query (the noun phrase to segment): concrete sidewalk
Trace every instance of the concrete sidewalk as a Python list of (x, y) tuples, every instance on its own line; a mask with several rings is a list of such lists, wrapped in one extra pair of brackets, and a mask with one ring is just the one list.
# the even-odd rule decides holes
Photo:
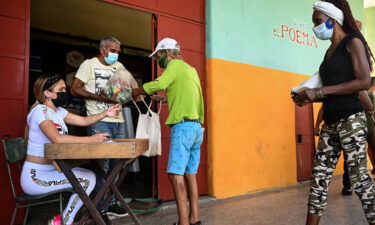
[[(254, 194), (251, 194), (224, 200), (215, 200), (211, 198), (202, 198), (203, 202), (200, 205), (202, 224), (207, 225), (304, 225), (307, 208), (307, 203), (309, 184), (304, 183), (297, 186)], [(333, 179), (330, 186), (328, 204), (327, 210), (321, 221), (320, 225), (366, 225), (367, 223), (358, 198), (353, 192), (353, 196), (342, 196), (341, 193), (342, 184), (341, 175)], [(137, 215), (143, 225), (171, 225), (177, 221), (177, 216), (174, 202), (166, 203), (167, 207), (152, 214)], [(124, 225), (133, 224), (128, 217), (113, 220), (114, 225)]]

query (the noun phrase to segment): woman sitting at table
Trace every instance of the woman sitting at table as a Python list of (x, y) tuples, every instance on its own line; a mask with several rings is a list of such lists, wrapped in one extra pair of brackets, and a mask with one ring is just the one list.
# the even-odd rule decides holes
[[(21, 176), (21, 185), (24, 192), (31, 195), (37, 195), (46, 193), (61, 189), (72, 187), (63, 173), (61, 173), (53, 166), (52, 161), (44, 157), (44, 144), (49, 143), (81, 143), (102, 142), (106, 141), (109, 134), (103, 133), (96, 134), (92, 136), (81, 137), (68, 135), (68, 131), (65, 123), (80, 126), (88, 126), (97, 122), (108, 116), (115, 117), (119, 114), (119, 105), (110, 106), (107, 111), (99, 114), (83, 117), (73, 114), (60, 107), (66, 103), (69, 99), (65, 83), (59, 75), (55, 75), (49, 76), (45, 75), (38, 78), (35, 83), (33, 91), (37, 101), (33, 106), (27, 118), (28, 129), (29, 129), (26, 160), (24, 164)], [(71, 169), (88, 195), (89, 195), (95, 186), (96, 180), (95, 175), (92, 171), (78, 167)], [(83, 204), (78, 195), (74, 192), (70, 198), (68, 204), (64, 210), (63, 215), (63, 222), (68, 225), (73, 224), (75, 216)], [(48, 223), (52, 225), (60, 225), (61, 216), (59, 213)]]

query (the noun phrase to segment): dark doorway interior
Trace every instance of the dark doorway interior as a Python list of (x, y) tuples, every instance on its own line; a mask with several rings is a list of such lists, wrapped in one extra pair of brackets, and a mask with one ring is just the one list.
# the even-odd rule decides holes
[[(69, 52), (76, 51), (82, 54), (87, 59), (98, 56), (99, 52), (98, 48), (100, 40), (93, 40), (81, 37), (77, 37), (33, 28), (31, 28), (30, 35), (30, 60), (29, 83), (29, 107), (34, 104), (35, 100), (33, 93), (33, 85), (38, 76), (45, 74), (51, 74), (58, 73), (62, 75), (67, 83), (69, 89), (69, 74), (75, 73), (79, 69), (73, 67), (67, 63), (67, 55)], [(121, 185), (120, 190), (126, 198), (152, 198), (153, 180), (154, 166), (152, 158), (144, 157), (139, 157), (140, 172), (129, 172), (125, 182)], [(134, 48), (127, 46), (122, 46), (122, 52), (119, 57), (119, 60), (134, 77), (140, 85), (151, 80), (151, 60), (147, 56), (150, 52), (149, 50)], [(58, 207), (53, 206), (45, 208), (36, 207), (30, 211), (30, 215), (28, 224), (39, 224), (46, 221), (49, 215), (55, 215), (58, 211)], [(67, 110), (76, 114), (85, 115), (86, 113), (83, 100), (75, 99), (74, 104), (68, 105)], [(69, 134), (81, 136), (85, 136), (87, 131), (85, 127), (80, 127), (68, 126)], [(139, 113), (131, 102), (125, 105), (130, 108), (133, 120), (134, 130), (135, 131)], [(40, 210), (47, 211), (51, 213), (44, 213), (46, 218), (38, 216)], [(147, 110), (143, 104), (138, 104), (141, 110), (144, 114)], [(127, 54), (126, 51), (135, 52), (139, 52), (139, 54)], [(146, 102), (151, 101), (146, 98)]]

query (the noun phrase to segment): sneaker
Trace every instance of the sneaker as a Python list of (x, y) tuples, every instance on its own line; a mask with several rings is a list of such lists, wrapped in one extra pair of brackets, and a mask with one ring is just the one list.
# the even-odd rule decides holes
[(126, 210), (125, 209), (121, 207), (116, 204), (114, 204), (110, 206), (106, 212), (109, 216), (123, 217), (127, 215), (128, 214)]
[(107, 213), (106, 212), (102, 212), (101, 215), (102, 218), (106, 225), (113, 225), (111, 221), (108, 217)]
[[(48, 225), (61, 225), (61, 214), (56, 215), (55, 217), (48, 221)], [(70, 224), (73, 225), (73, 224), (74, 223)]]
[(351, 187), (343, 187), (342, 191), (342, 195), (349, 196), (347, 195), (352, 195), (352, 191)]

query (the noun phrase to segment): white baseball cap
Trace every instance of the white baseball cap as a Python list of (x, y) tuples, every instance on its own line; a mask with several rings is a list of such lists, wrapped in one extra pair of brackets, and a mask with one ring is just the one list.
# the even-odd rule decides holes
[(160, 41), (159, 42), (156, 47), (154, 52), (150, 55), (149, 55), (152, 59), (159, 50), (171, 49), (175, 49), (180, 50), (180, 47), (177, 41), (173, 39), (169, 38), (165, 38)]

